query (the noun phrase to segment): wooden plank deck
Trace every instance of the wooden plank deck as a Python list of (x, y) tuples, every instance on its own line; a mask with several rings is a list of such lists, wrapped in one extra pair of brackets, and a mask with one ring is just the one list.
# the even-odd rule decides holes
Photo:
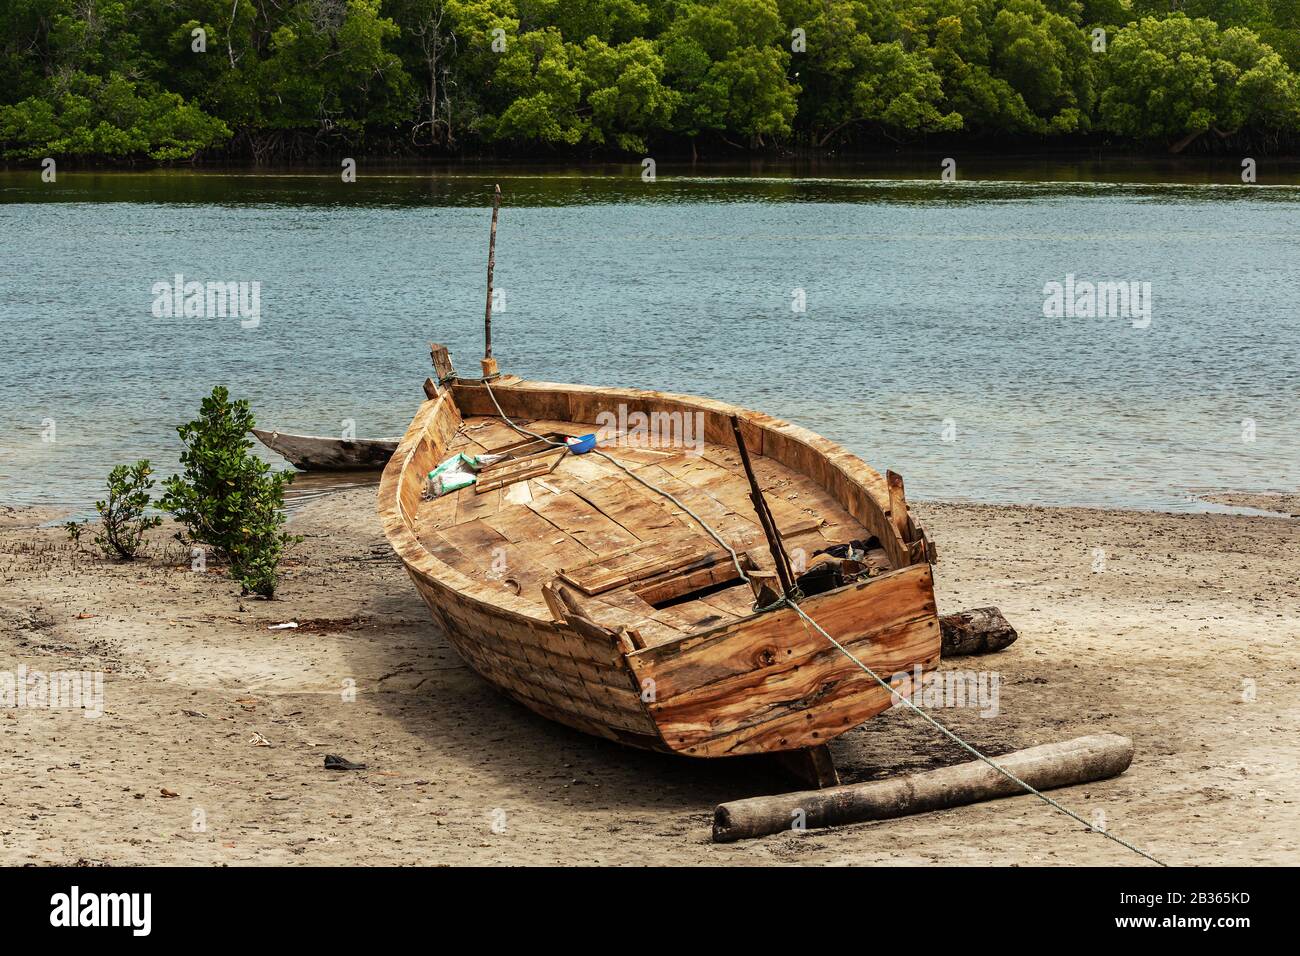
[[(603, 582), (600, 589), (573, 587), (591, 620), (608, 627), (635, 629), (649, 648), (749, 617), (753, 595), (743, 582), (686, 602), (657, 609), (634, 592), (646, 580), (726, 552), (681, 507), (649, 489), (601, 456), (566, 454), (552, 472), (480, 493), (473, 487), (419, 505), (415, 530), (420, 540), (437, 557), (475, 582), (487, 596), (499, 590), (504, 602), (521, 597), (544, 605), (541, 588), (563, 572), (570, 581)], [(737, 552), (747, 552), (757, 568), (772, 566), (736, 449), (709, 443), (698, 449), (622, 444), (607, 439), (600, 449), (644, 479), (664, 489), (714, 527)], [(831, 544), (872, 537), (862, 524), (811, 479), (763, 455), (753, 455), (755, 470), (788, 548), (808, 554)], [(480, 454), (520, 443), (525, 438), (494, 417), (467, 416), (447, 451)], [(583, 435), (596, 430), (594, 425), (558, 420), (519, 422), (539, 434)], [(726, 568), (713, 573), (726, 584)]]

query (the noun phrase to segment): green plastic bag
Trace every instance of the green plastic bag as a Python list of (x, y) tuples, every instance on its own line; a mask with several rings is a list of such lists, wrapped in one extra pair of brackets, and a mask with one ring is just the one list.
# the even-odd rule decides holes
[(476, 457), (458, 453), (444, 461), (427, 474), (426, 488), (430, 497), (435, 498), (474, 484), (477, 479), (477, 471), (481, 465)]

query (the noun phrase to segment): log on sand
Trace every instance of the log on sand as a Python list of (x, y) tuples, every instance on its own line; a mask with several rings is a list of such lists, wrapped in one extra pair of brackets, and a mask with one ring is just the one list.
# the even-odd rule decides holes
[(1017, 640), (1018, 634), (997, 607), (984, 607), (942, 616), (940, 620), (942, 645), (941, 656), (947, 657), (987, 653), (1000, 650)]
[[(949, 808), (995, 798), (1027, 793), (1024, 789), (982, 761), (973, 761), (905, 777), (734, 801), (716, 806), (713, 829), (713, 842), (729, 842), (776, 833), (798, 826), (812, 828), (891, 818)], [(1134, 751), (1131, 739), (1113, 734), (1098, 734), (1031, 748), (991, 759), (1039, 791), (1114, 777), (1129, 767)]]

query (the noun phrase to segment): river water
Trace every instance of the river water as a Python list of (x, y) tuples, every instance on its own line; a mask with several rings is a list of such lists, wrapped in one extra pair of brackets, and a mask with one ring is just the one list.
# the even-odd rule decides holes
[[(504, 371), (546, 380), (656, 388), (712, 396), (770, 412), (839, 441), (877, 468), (902, 472), (912, 498), (1195, 511), (1199, 491), (1295, 489), (1300, 475), (1300, 177), (1290, 168), (1243, 186), (1234, 168), (1195, 171), (1040, 161), (966, 168), (944, 183), (935, 168), (663, 168), (647, 183), (640, 167), (363, 169), (354, 184), (327, 173), (61, 173), (49, 184), (33, 169), (0, 173), (0, 503), (88, 503), (113, 464), (149, 456), (164, 475), (176, 463), (176, 431), (215, 383), (251, 400), (260, 424), (282, 430), (373, 437), (401, 434), (421, 399), (430, 339), (448, 344), (461, 371), (474, 374), (480, 354), (491, 183), (502, 186), (493, 349)], [(168, 315), (157, 288), (180, 275), (187, 281), (259, 283), (255, 316)], [(1134, 282), (1128, 314), (1044, 308), (1053, 286), (1069, 281), (1076, 297), (1087, 282)]]

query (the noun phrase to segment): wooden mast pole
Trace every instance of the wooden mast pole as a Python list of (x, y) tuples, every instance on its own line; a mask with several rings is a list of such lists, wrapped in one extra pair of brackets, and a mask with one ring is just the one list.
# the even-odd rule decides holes
[(750, 497), (766, 537), (774, 561), (776, 572), (786, 598), (794, 601), (796, 594), (790, 564), (781, 541), (779, 533), (754, 472), (737, 416), (731, 415), (731, 422), (737, 445), (751, 490)]
[(487, 286), (485, 312), (485, 354), (481, 362), (483, 378), (495, 377), (498, 373), (497, 361), (492, 357), (491, 326), (493, 289), (493, 278), (495, 259), (495, 249), (501, 191), (498, 183), (494, 190), (487, 272)]

